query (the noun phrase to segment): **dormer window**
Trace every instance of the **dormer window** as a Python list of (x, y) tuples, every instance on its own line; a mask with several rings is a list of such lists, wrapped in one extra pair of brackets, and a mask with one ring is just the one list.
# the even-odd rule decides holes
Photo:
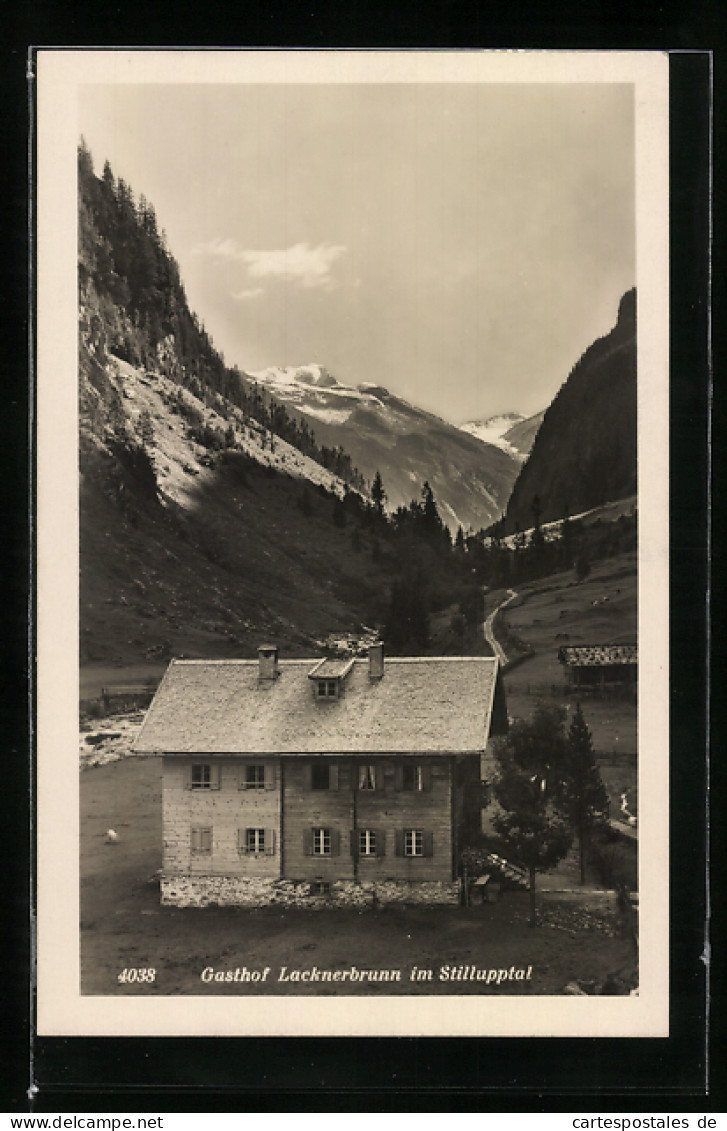
[(344, 681), (354, 665), (354, 659), (337, 660), (333, 659), (322, 659), (309, 673), (309, 678), (314, 684), (314, 692), (317, 700), (328, 701), (340, 698), (343, 690)]

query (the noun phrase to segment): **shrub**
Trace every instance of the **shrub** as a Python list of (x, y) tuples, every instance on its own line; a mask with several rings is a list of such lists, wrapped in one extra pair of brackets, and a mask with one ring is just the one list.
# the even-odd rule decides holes
[(636, 890), (638, 886), (637, 869), (637, 859), (635, 842), (625, 842), (621, 836), (612, 830), (604, 830), (595, 837), (589, 846), (587, 854), (588, 862), (603, 886), (614, 889), (624, 886), (630, 890)]

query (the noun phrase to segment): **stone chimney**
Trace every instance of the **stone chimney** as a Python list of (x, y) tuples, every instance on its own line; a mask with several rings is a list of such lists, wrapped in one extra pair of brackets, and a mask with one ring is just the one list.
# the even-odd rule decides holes
[(384, 646), (382, 642), (369, 647), (369, 679), (376, 680), (383, 678), (384, 672)]
[(274, 645), (263, 645), (258, 648), (259, 674), (259, 680), (274, 680), (279, 675), (278, 662), (278, 647)]

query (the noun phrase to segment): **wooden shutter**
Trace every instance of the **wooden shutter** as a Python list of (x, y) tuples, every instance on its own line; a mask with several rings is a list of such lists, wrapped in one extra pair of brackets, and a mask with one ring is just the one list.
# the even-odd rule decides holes
[(384, 765), (381, 763), (376, 763), (375, 768), (375, 789), (378, 791), (384, 791), (385, 787), (385, 782)]
[(339, 767), (337, 763), (332, 763), (329, 767), (329, 790), (339, 790)]
[(210, 790), (219, 790), (221, 785), (221, 765), (215, 761), (210, 764)]
[(427, 764), (423, 764), (421, 767), (421, 771), (422, 791), (431, 791), (432, 787), (432, 771), (431, 766)]
[(350, 856), (356, 857), (358, 854), (359, 835), (358, 830), (350, 830), (349, 836), (350, 846)]
[(423, 841), (423, 857), (433, 857), (433, 831), (424, 831), (422, 839)]
[(331, 855), (340, 855), (340, 832), (336, 829), (332, 829), (330, 833)]
[[(356, 767), (348, 763), (337, 763), (338, 777), (338, 781), (336, 786), (331, 786), (331, 788), (336, 788), (340, 790), (352, 789), (356, 779), (355, 777)], [(350, 776), (353, 772), (353, 778)]]
[(265, 840), (265, 855), (271, 856), (275, 854), (275, 829), (266, 829), (264, 834)]
[(238, 828), (237, 833), (237, 844), (238, 852), (242, 854), (247, 854), (247, 848), (246, 829), (242, 828)]
[(385, 856), (386, 840), (386, 831), (382, 829), (377, 829), (375, 832), (375, 840), (376, 856), (381, 857)]
[(303, 836), (303, 851), (305, 855), (313, 855), (313, 828), (304, 829)]
[(311, 761), (308, 766), (307, 772), (308, 776), (308, 789), (313, 791), (313, 781), (314, 769), (315, 763)]
[(184, 782), (184, 788), (187, 790), (191, 790), (192, 786), (192, 763), (188, 763), (184, 768), (185, 777)]
[(264, 788), (267, 790), (275, 790), (275, 764), (266, 762), (264, 765)]
[(396, 856), (404, 856), (404, 829), (395, 829), (395, 852)]
[(398, 791), (402, 791), (404, 787), (404, 775), (403, 764), (399, 762), (395, 766), (395, 789)]

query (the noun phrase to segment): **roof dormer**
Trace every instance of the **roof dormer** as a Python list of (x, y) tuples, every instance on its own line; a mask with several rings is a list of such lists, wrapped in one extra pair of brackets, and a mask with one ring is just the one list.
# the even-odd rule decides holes
[(333, 659), (323, 659), (312, 669), (308, 676), (314, 685), (315, 698), (322, 701), (328, 701), (340, 698), (344, 680), (351, 670), (354, 664), (354, 659), (337, 660)]

